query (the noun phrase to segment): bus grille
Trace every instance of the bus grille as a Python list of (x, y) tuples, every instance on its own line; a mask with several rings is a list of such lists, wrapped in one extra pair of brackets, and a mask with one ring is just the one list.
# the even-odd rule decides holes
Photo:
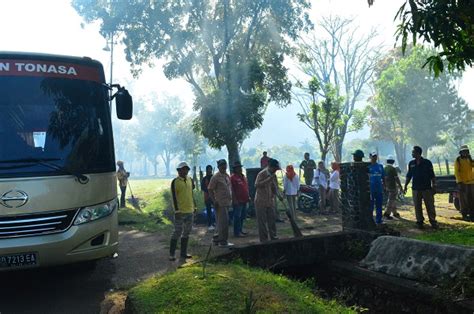
[(38, 214), (31, 214), (15, 216), (0, 217), (0, 238), (8, 238), (28, 236), (62, 232), (69, 228), (76, 214), (77, 210), (58, 211)]

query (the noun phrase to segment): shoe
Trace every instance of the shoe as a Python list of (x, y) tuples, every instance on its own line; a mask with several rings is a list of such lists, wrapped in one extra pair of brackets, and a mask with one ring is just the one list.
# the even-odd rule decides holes
[(169, 261), (176, 261), (176, 257), (174, 256), (170, 256), (169, 259)]
[(214, 231), (215, 229), (215, 227), (211, 225), (211, 226), (208, 227), (208, 231)]
[(180, 256), (180, 259), (192, 259), (192, 255), (186, 254), (186, 256)]
[(234, 246), (234, 244), (229, 242), (220, 242), (218, 245), (218, 247), (225, 248)]
[(243, 238), (248, 237), (244, 234), (237, 234), (239, 235), (234, 235), (234, 237), (239, 238)]
[(401, 218), (400, 214), (399, 213), (396, 213), (392, 215), (397, 218)]
[(284, 223), (285, 221), (281, 219), (276, 219), (276, 222), (279, 223)]
[(431, 227), (436, 230), (439, 229), (439, 225), (437, 223), (433, 223), (432, 222)]
[(279, 237), (272, 237), (271, 239), (272, 241), (275, 240), (279, 240)]
[(394, 218), (391, 216), (385, 216), (385, 219), (389, 220), (393, 220)]
[(417, 221), (416, 226), (418, 229), (424, 229), (424, 224), (422, 223), (418, 223)]
[(248, 235), (248, 232), (241, 231), (241, 234), (244, 235)]

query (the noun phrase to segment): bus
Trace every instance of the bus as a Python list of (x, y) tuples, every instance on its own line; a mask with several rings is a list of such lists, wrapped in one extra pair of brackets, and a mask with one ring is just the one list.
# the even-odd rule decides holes
[(91, 261), (114, 255), (118, 247), (118, 211), (114, 148), (111, 119), (111, 103), (115, 98), (117, 117), (126, 120), (132, 117), (132, 98), (126, 89), (118, 85), (106, 84), (103, 67), (101, 63), (90, 58), (30, 53), (0, 52), (0, 271)]

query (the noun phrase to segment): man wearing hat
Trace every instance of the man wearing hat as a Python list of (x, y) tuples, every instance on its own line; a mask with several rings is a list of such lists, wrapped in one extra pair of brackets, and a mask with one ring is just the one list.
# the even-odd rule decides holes
[(376, 216), (375, 220), (376, 224), (382, 224), (382, 216), (383, 194), (383, 184), (385, 175), (383, 166), (377, 162), (378, 158), (378, 154), (375, 152), (371, 152), (370, 157), (371, 161), (369, 167), (370, 188), (371, 200), (371, 208), (373, 212), (373, 210), (375, 205)]
[(461, 212), (463, 220), (474, 222), (474, 178), (473, 169), (474, 163), (470, 154), (469, 149), (467, 145), (462, 145), (460, 148), (459, 155), (456, 159), (454, 165), (456, 181), (458, 183), (460, 199)]
[(126, 192), (128, 181), (128, 180), (130, 173), (125, 170), (123, 161), (117, 161), (118, 170), (117, 171), (117, 178), (121, 192), (120, 203), (120, 207), (124, 209), (126, 202)]
[(172, 261), (176, 260), (175, 252), (179, 238), (181, 238), (180, 258), (183, 261), (193, 256), (187, 255), (187, 250), (189, 235), (192, 229), (193, 219), (194, 213), (196, 209), (195, 203), (193, 195), (194, 183), (191, 177), (188, 176), (190, 168), (186, 162), (181, 162), (177, 167), (178, 176), (171, 181), (171, 192), (174, 211), (174, 231), (172, 234), (170, 242), (170, 260)]
[(233, 201), (233, 229), (235, 237), (243, 237), (247, 234), (243, 230), (243, 223), (246, 217), (247, 211), (247, 204), (250, 198), (249, 193), (248, 183), (246, 178), (242, 170), (242, 165), (240, 161), (236, 161), (233, 166), (233, 172), (231, 176), (232, 193)]
[(356, 162), (362, 162), (364, 157), (364, 154), (362, 150), (358, 149), (353, 152), (355, 153), (352, 153), (353, 157), (353, 161)]
[(400, 214), (397, 211), (396, 204), (396, 200), (399, 190), (403, 189), (399, 178), (397, 169), (394, 166), (395, 160), (393, 156), (389, 155), (387, 158), (387, 163), (384, 169), (385, 175), (385, 186), (388, 193), (388, 200), (385, 213), (384, 212), (384, 217), (389, 220), (393, 219), (391, 215), (392, 213), (394, 217), (400, 218)]
[(222, 159), (217, 162), (218, 172), (212, 176), (208, 188), (209, 195), (215, 207), (217, 222), (217, 235), (214, 240), (218, 246), (223, 247), (233, 246), (233, 244), (228, 241), (228, 220), (229, 210), (232, 205), (232, 189), (230, 177), (227, 173), (227, 164), (226, 160)]
[(260, 242), (265, 242), (269, 240), (274, 240), (278, 239), (276, 234), (275, 205), (275, 196), (277, 196), (282, 202), (283, 198), (279, 193), (278, 188), (278, 183), (276, 175), (276, 171), (280, 169), (279, 162), (275, 159), (270, 159), (266, 168), (259, 172), (256, 178), (255, 184), (256, 192), (254, 201), (259, 235)]

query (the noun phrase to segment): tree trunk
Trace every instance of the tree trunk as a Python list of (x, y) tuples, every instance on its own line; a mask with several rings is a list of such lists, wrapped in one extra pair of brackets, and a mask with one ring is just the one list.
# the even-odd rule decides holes
[(328, 152), (327, 148), (326, 150), (321, 150), (321, 159), (326, 165), (326, 160)]
[(170, 168), (171, 163), (171, 159), (170, 156), (166, 156), (165, 161), (165, 169), (166, 167), (165, 171), (166, 171), (165, 175), (168, 177), (172, 176), (171, 175)]
[(397, 162), (398, 160), (398, 165), (402, 171), (402, 172), (406, 172), (407, 171), (406, 152), (406, 144), (403, 143), (393, 142), (396, 154)]
[(338, 136), (341, 138), (336, 142), (335, 147), (335, 152), (334, 157), (336, 162), (341, 162), (342, 156), (343, 141), (344, 141), (345, 134)]
[(157, 163), (156, 158), (153, 163), (154, 171), (154, 176), (157, 177), (158, 175), (158, 161)]
[(232, 172), (232, 168), (233, 164), (237, 161), (240, 161), (240, 155), (238, 145), (238, 143), (232, 142), (233, 143), (228, 143), (227, 142), (226, 147), (228, 151), (228, 159), (229, 171)]

